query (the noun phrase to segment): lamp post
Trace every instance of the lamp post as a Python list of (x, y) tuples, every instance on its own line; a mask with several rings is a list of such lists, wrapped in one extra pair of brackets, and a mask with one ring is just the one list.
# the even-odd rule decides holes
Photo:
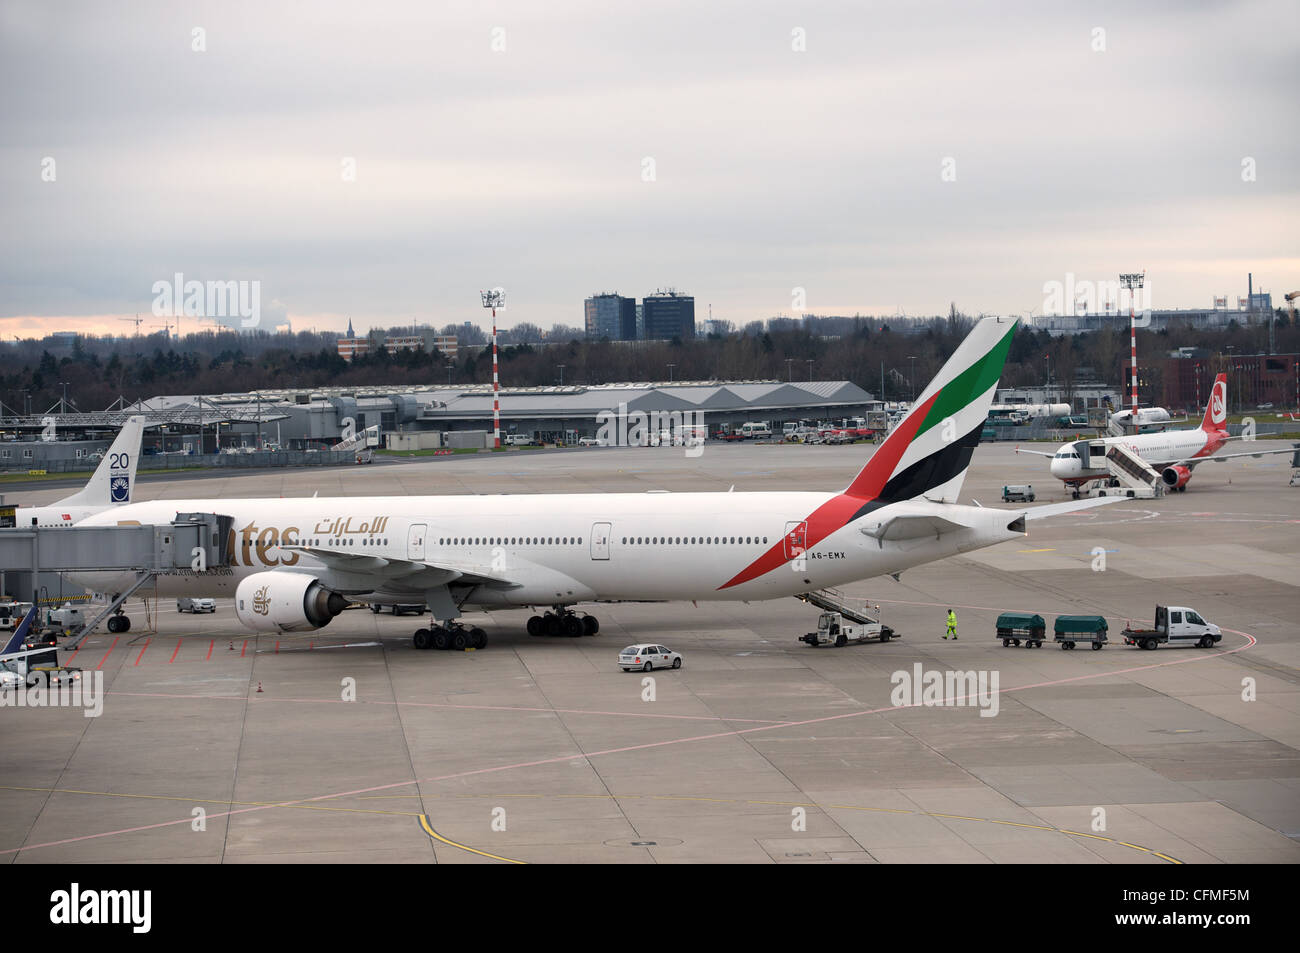
[(67, 414), (67, 392), (68, 382), (60, 381), (58, 383), (63, 389), (60, 405), (60, 412), (63, 416)]
[(916, 397), (915, 382), (915, 375), (914, 373), (916, 356), (909, 356), (910, 366), (910, 376), (909, 387), (911, 392), (910, 395), (910, 399), (914, 402)]
[(559, 383), (562, 388), (564, 381), (564, 370), (566, 366), (565, 364), (558, 364), (559, 376)]
[(1131, 405), (1135, 418), (1138, 407), (1137, 359), (1136, 354), (1135, 291), (1144, 287), (1144, 272), (1142, 273), (1123, 273), (1119, 276), (1122, 287), (1129, 290), (1130, 296), (1131, 376)]
[(674, 379), (674, 375), (675, 363), (668, 363), (667, 366), (669, 371), (670, 383), (672, 383)]
[(813, 378), (812, 377), (812, 371), (814, 360), (812, 359), (806, 359), (806, 363), (808, 364), (808, 380), (811, 384)]
[(494, 449), (500, 449), (499, 377), (498, 352), (498, 338), (496, 318), (496, 311), (498, 307), (504, 307), (504, 289), (495, 289), (481, 293), (483, 308), (491, 309), (492, 317), (493, 390), (494, 436)]

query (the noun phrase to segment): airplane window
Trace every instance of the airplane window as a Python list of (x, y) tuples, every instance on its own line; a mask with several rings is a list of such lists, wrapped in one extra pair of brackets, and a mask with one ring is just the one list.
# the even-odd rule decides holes
[(581, 545), (583, 541), (582, 537), (578, 537), (576, 541), (578, 545)]
[(768, 543), (768, 538), (763, 536), (762, 541), (763, 545)]

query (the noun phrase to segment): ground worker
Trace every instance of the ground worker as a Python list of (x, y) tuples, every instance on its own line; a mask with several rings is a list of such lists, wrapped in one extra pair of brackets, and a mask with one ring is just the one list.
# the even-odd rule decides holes
[(951, 636), (952, 640), (957, 640), (957, 623), (955, 611), (950, 608), (947, 617), (947, 629), (944, 638), (947, 639)]

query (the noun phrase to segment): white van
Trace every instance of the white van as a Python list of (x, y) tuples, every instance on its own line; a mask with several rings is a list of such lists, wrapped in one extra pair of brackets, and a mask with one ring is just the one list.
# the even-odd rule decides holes
[(771, 428), (767, 422), (748, 422), (742, 425), (740, 432), (743, 439), (765, 438), (770, 438), (772, 434)]

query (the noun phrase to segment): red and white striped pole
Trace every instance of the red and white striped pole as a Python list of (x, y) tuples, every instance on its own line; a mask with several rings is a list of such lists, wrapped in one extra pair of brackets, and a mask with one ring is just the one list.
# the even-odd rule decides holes
[(1136, 290), (1142, 288), (1144, 283), (1144, 273), (1120, 274), (1121, 285), (1130, 291), (1130, 336), (1131, 358), (1131, 406), (1134, 416), (1133, 425), (1136, 426), (1136, 418), (1139, 404), (1138, 399), (1138, 373), (1137, 362), (1135, 308)]
[(500, 423), (499, 400), (499, 373), (497, 339), (496, 307), (493, 307), (492, 312), (493, 325), (492, 334), (493, 356), (493, 402), (494, 424), (494, 448), (500, 449)]
[(492, 344), (493, 380), (494, 449), (500, 449), (499, 375), (498, 350), (498, 340), (496, 316), (497, 307), (504, 307), (504, 291), (498, 288), (487, 292), (481, 292), (482, 303), (485, 308), (490, 308), (492, 313)]
[(1131, 407), (1135, 415), (1138, 409), (1139, 402), (1138, 398), (1137, 373), (1136, 330), (1134, 309), (1131, 300), (1130, 326), (1131, 338), (1130, 342), (1131, 346)]

